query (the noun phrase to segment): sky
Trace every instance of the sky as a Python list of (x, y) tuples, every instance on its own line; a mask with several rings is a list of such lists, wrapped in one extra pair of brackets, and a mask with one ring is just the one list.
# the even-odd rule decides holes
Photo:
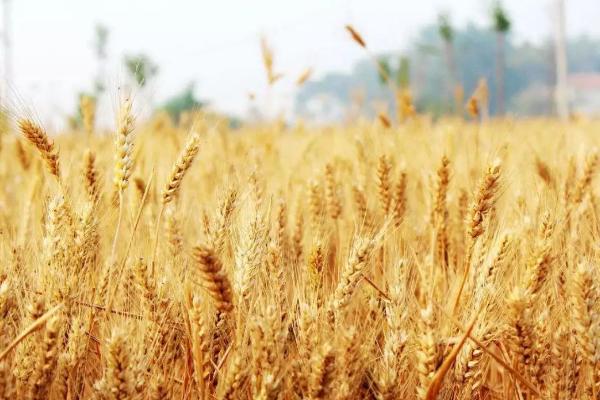
[[(98, 68), (93, 47), (95, 25), (101, 23), (109, 29), (108, 56), (106, 74), (111, 102), (116, 105), (119, 87), (127, 81), (122, 61), (125, 54), (146, 53), (160, 68), (159, 74), (143, 96), (149, 104), (160, 104), (194, 81), (198, 97), (209, 101), (213, 109), (243, 116), (250, 106), (249, 93), (255, 94), (259, 106), (270, 112), (290, 109), (296, 88), (294, 82), (303, 69), (311, 67), (316, 78), (330, 71), (348, 69), (365, 54), (350, 39), (342, 27), (348, 22), (358, 29), (374, 53), (406, 48), (422, 26), (434, 21), (441, 11), (447, 12), (456, 26), (464, 26), (469, 20), (484, 25), (489, 23), (490, 0), (296, 0), (197, 0), (100, 0), (9, 0), (11, 4), (12, 77), (9, 95), (36, 112), (41, 120), (55, 125), (75, 109), (77, 93), (90, 89)], [(513, 37), (517, 40), (538, 42), (552, 34), (552, 0), (505, 0), (504, 4), (513, 20)], [(600, 37), (600, 0), (566, 0), (568, 36), (587, 34)], [(260, 56), (260, 35), (266, 36), (275, 53), (275, 70), (285, 75), (269, 93)]]

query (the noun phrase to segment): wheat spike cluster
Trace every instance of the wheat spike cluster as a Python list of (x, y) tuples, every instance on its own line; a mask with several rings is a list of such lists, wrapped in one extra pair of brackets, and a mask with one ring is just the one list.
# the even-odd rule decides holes
[(598, 154), (600, 122), (582, 118), (563, 124), (553, 119), (490, 119), (482, 122), (449, 116), (435, 121), (419, 113), (397, 124), (366, 120), (328, 127), (263, 123), (234, 129), (200, 111), (177, 125), (160, 113), (148, 121), (135, 120), (130, 100), (124, 101), (113, 134), (96, 131), (90, 111), (81, 130), (52, 134), (31, 119), (20, 119), (12, 131), (0, 135), (0, 349), (0, 399), (580, 399), (600, 399), (600, 187)]

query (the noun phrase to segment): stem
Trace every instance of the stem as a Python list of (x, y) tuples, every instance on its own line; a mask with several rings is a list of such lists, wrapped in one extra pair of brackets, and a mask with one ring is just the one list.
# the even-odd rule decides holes
[(118, 289), (121, 278), (132, 246), (137, 228), (138, 227), (142, 212), (152, 180), (152, 174), (146, 187), (137, 212), (135, 221), (126, 250), (126, 252), (120, 265), (118, 274), (116, 279), (116, 283), (114, 289), (109, 293), (109, 297), (107, 301), (106, 309), (110, 312), (114, 298)]
[(113, 241), (111, 254), (110, 261), (111, 265), (115, 260), (116, 252), (116, 247), (120, 231), (121, 224), (123, 215), (123, 191), (119, 190), (118, 194), (119, 198), (119, 212), (117, 225), (116, 230)]
[(158, 244), (159, 232), (162, 218), (165, 208), (165, 204), (163, 203), (160, 210), (157, 220), (154, 241), (151, 265), (151, 275), (154, 276), (155, 264), (156, 259), (158, 251)]
[[(111, 253), (110, 260), (108, 267), (109, 268), (108, 272), (109, 276), (108, 277), (109, 281), (108, 288), (110, 288), (110, 276), (112, 265), (115, 261), (116, 251), (116, 246), (120, 230), (121, 223), (123, 214), (123, 191), (119, 189), (119, 213), (117, 225), (116, 230), (113, 241)], [(89, 331), (92, 332), (95, 321), (96, 313), (92, 309), (90, 313), (89, 326)], [(92, 295), (92, 304), (96, 301), (97, 288), (98, 284), (97, 283), (94, 287)], [(108, 301), (111, 302), (111, 298), (109, 297)], [(89, 346), (89, 342), (88, 340), (87, 346)], [(110, 291), (109, 294), (110, 297)]]
[(363, 279), (371, 286), (388, 302), (392, 302), (392, 299), (370, 279), (364, 272), (362, 273), (361, 274)]
[(30, 334), (41, 328), (49, 318), (63, 307), (62, 302), (48, 311), (46, 313), (36, 320), (17, 336), (0, 354), (0, 360), (4, 359), (14, 347), (15, 347)]
[[(521, 382), (531, 390), (535, 394), (541, 397), (539, 390), (530, 382), (521, 375), (516, 369), (512, 367), (498, 355), (496, 351), (490, 349), (479, 340), (469, 333), (468, 338), (472, 341), (484, 352), (490, 356), (503, 367), (510, 372), (512, 376)], [(440, 304), (433, 302), (433, 303), (440, 311), (443, 314), (455, 325), (463, 332), (468, 332), (468, 328), (463, 326), (461, 322), (451, 315), (448, 314)]]
[(499, 116), (503, 116), (505, 111), (504, 78), (504, 67), (505, 63), (504, 58), (504, 32), (497, 32), (497, 58), (496, 63), (497, 105), (497, 113)]
[(465, 285), (467, 279), (469, 275), (472, 256), (473, 251), (475, 243), (475, 240), (470, 240), (467, 256), (465, 262), (464, 273), (459, 290), (456, 296), (452, 311), (452, 315), (454, 315), (458, 307), (460, 300), (461, 295)]
[(430, 252), (432, 262), (429, 268), (429, 275), (425, 280), (430, 283), (426, 289), (430, 298), (433, 298), (436, 283), (435, 280), (436, 262), (438, 261), (436, 252), (437, 252), (436, 246), (437, 244), (437, 230), (436, 225), (438, 225), (434, 222), (435, 218), (432, 222), (432, 230), (430, 240)]

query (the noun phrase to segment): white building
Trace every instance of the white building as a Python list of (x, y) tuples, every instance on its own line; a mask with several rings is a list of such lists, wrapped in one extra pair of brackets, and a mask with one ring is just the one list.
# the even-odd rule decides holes
[(572, 112), (600, 116), (600, 73), (579, 73), (575, 74), (570, 74), (567, 79), (569, 91), (569, 103)]

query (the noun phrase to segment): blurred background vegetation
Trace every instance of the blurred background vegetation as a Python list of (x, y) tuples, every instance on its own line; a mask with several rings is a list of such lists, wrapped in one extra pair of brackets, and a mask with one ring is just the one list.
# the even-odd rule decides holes
[[(556, 80), (554, 62), (554, 44), (550, 39), (541, 45), (527, 43), (515, 44), (509, 39), (506, 43), (506, 68), (505, 81), (506, 111), (525, 115), (535, 115), (550, 114), (554, 112), (554, 86)], [(329, 73), (319, 79), (307, 82), (300, 90), (296, 98), (295, 108), (298, 113), (307, 117), (320, 118), (312, 111), (324, 109), (333, 119), (360, 100), (360, 112), (372, 116), (376, 114), (376, 103), (391, 103), (393, 95), (378, 77), (377, 67), (369, 58), (355, 64), (350, 73)], [(406, 52), (379, 55), (386, 64), (396, 65), (408, 63), (410, 85), (418, 109), (437, 115), (453, 112), (452, 90), (448, 86), (448, 67), (444, 52), (444, 44), (436, 24), (432, 24), (423, 28), (415, 41)], [(453, 32), (454, 59), (457, 83), (462, 85), (466, 96), (473, 92), (480, 78), (485, 78), (489, 85), (490, 110), (493, 115), (497, 112), (497, 89), (494, 67), (496, 39), (495, 31), (470, 24)], [(567, 48), (570, 76), (575, 76), (600, 74), (600, 40), (587, 37), (581, 37), (567, 41)], [(590, 88), (600, 96), (600, 88)]]
[[(517, 42), (511, 36), (512, 20), (500, 2), (495, 2), (490, 9), (488, 25), (470, 23), (462, 27), (454, 27), (450, 14), (441, 12), (436, 20), (421, 28), (411, 43), (402, 50), (380, 54), (365, 53), (364, 58), (354, 64), (349, 72), (328, 72), (317, 78), (312, 78), (312, 70), (308, 69), (298, 80), (293, 103), (293, 117), (324, 122), (347, 120), (361, 116), (371, 118), (383, 113), (397, 119), (397, 110), (393, 105), (400, 90), (409, 93), (417, 111), (436, 117), (452, 114), (463, 114), (464, 101), (484, 81), (487, 93), (487, 112), (492, 116), (506, 114), (537, 116), (557, 114), (559, 73), (557, 51), (562, 51), (556, 38), (549, 37), (541, 43)], [(594, 114), (600, 111), (600, 39), (588, 37), (567, 38), (563, 31), (562, 40), (564, 62), (568, 61), (568, 72), (562, 72), (569, 91), (563, 94), (569, 111)], [(197, 96), (193, 81), (171, 98), (160, 103), (154, 102), (152, 90), (146, 90), (161, 72), (159, 67), (146, 53), (125, 54), (122, 61), (131, 86), (137, 90), (138, 99), (150, 113), (165, 112), (176, 123), (183, 113), (205, 109), (211, 103)], [(80, 97), (95, 99), (103, 93), (105, 49), (110, 37), (107, 27), (98, 25), (94, 45), (99, 68), (91, 91), (79, 93)], [(266, 38), (261, 37), (261, 50), (269, 89), (278, 83), (283, 75), (275, 70), (275, 56)], [(264, 118), (261, 108), (255, 105), (245, 117), (256, 120)], [(79, 108), (71, 119), (71, 126), (81, 126), (81, 113)], [(237, 125), (241, 120), (238, 116), (223, 115)], [(251, 103), (254, 95), (249, 94)], [(366, 49), (366, 44), (358, 44)]]

